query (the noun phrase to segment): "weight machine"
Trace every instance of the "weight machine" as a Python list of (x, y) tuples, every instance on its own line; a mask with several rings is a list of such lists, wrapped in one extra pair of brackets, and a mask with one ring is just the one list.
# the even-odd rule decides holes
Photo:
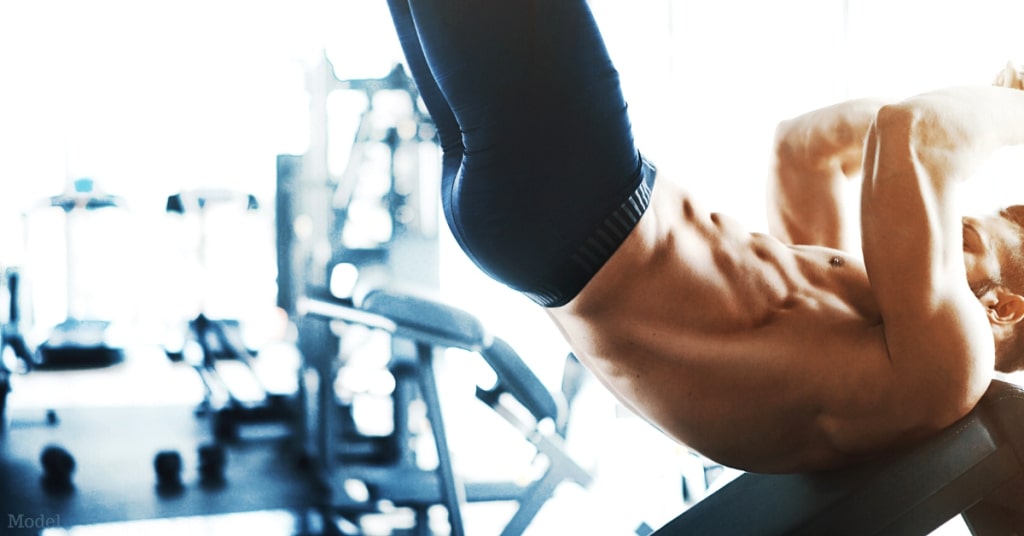
[[(474, 316), (423, 296), (439, 287), (438, 200), (440, 154), (432, 122), (420, 105), (416, 86), (400, 64), (380, 79), (338, 80), (326, 56), (306, 80), (311, 98), (311, 145), (306, 155), (279, 155), (277, 200), (278, 304), (296, 324), (303, 369), (299, 385), (306, 410), (300, 427), (312, 474), (325, 491), (321, 512), (329, 531), (358, 534), (360, 518), (381, 511), (384, 504), (412, 509), (416, 534), (430, 534), (430, 509), (443, 505), (450, 534), (463, 535), (462, 509), (467, 502), (512, 501), (519, 505), (502, 534), (521, 534), (560, 483), (569, 481), (585, 487), (592, 477), (562, 449), (569, 401), (579, 382), (569, 380), (563, 393), (549, 393), (508, 344), (488, 333)], [(450, 347), (480, 354), (499, 379), (498, 385), (478, 389), (477, 397), (534, 444), (539, 462), (548, 467), (528, 485), (515, 482), (464, 482), (453, 466), (435, 375), (435, 356)], [(351, 343), (368, 333), (385, 334), (388, 338), (384, 370), (392, 378), (390, 428), (385, 434), (369, 434), (358, 427), (355, 400), (338, 395), (346, 370), (355, 362)], [(329, 147), (326, 99), (334, 91), (356, 91), (366, 96), (366, 107), (360, 115), (343, 172), (334, 176), (327, 165)], [(384, 231), (369, 239), (352, 236), (365, 229), (367, 207), (385, 215)], [(430, 437), (437, 467), (424, 468), (411, 444)], [(378, 99), (386, 95), (405, 104), (383, 122)], [(416, 432), (416, 407), (425, 407), (426, 430)], [(420, 290), (399, 293), (394, 287)], [(566, 378), (584, 379), (570, 371)]]
[(5, 417), (6, 398), (12, 389), (11, 378), (13, 372), (4, 357), (9, 348), (14, 357), (20, 364), (20, 368), (27, 369), (31, 366), (33, 361), (32, 354), (21, 330), (20, 289), (20, 270), (12, 267), (5, 270), (4, 284), (8, 301), (8, 313), (6, 321), (0, 325), (0, 433), (4, 429)]
[[(216, 437), (229, 440), (237, 438), (240, 425), (249, 422), (285, 421), (292, 417), (293, 410), (288, 393), (277, 393), (267, 389), (260, 380), (255, 363), (259, 353), (247, 346), (243, 337), (241, 323), (237, 318), (212, 318), (206, 308), (207, 292), (210, 286), (210, 268), (208, 264), (208, 211), (216, 207), (234, 207), (249, 213), (258, 211), (259, 203), (253, 194), (217, 189), (198, 189), (179, 192), (168, 197), (165, 212), (179, 216), (194, 215), (198, 218), (198, 235), (197, 254), (202, 290), (200, 312), (188, 322), (181, 348), (164, 348), (168, 356), (174, 362), (188, 361), (197, 372), (204, 387), (204, 398), (198, 409), (200, 413), (212, 413), (211, 421)], [(256, 397), (240, 397), (222, 374), (218, 365), (225, 360), (240, 363), (258, 392)], [(190, 347), (196, 349), (196, 356), (188, 356)]]
[[(303, 155), (279, 155), (277, 165), (277, 187), (278, 305), (294, 318), (295, 304), (309, 286), (328, 289), (334, 267), (349, 266), (363, 283), (395, 281), (431, 289), (439, 286), (436, 192), (439, 174), (439, 153), (434, 126), (420, 106), (416, 85), (401, 65), (395, 65), (385, 77), (339, 81), (327, 56), (310, 71), (306, 81), (311, 103), (310, 149)], [(346, 165), (341, 173), (331, 173), (328, 162), (334, 141), (328, 130), (328, 96), (341, 91), (365, 95), (366, 103), (348, 147)], [(402, 109), (390, 116), (376, 103), (385, 96), (392, 96)], [(379, 228), (375, 236), (350, 238), (373, 223)], [(369, 210), (384, 216), (371, 224), (357, 219)], [(436, 166), (428, 162), (430, 158), (438, 159)]]
[[(359, 516), (376, 510), (379, 501), (414, 509), (416, 534), (431, 535), (429, 511), (435, 505), (444, 506), (451, 535), (465, 535), (461, 511), (467, 502), (514, 501), (519, 506), (502, 531), (503, 536), (521, 535), (559, 485), (569, 481), (586, 488), (592, 481), (590, 473), (565, 452), (564, 435), (569, 416), (569, 400), (565, 393), (550, 393), (508, 343), (488, 332), (480, 321), (465, 311), (413, 294), (374, 289), (358, 303), (321, 295), (299, 301), (304, 321), (312, 323), (300, 345), (315, 379), (309, 392), (316, 409), (307, 425), (318, 476), (330, 492), (326, 515), (343, 518), (346, 524), (357, 525)], [(488, 364), (498, 380), (492, 386), (477, 386), (476, 397), (503, 418), (534, 446), (544, 470), (526, 484), (510, 481), (466, 482), (454, 468), (435, 376), (435, 358), (449, 347), (475, 352)], [(332, 387), (338, 368), (346, 363), (345, 338), (356, 327), (385, 332), (391, 336), (392, 355), (387, 367), (395, 377), (393, 431), (380, 444), (387, 457), (357, 459), (345, 452), (366, 439), (350, 428), (347, 419), (339, 419), (339, 408)], [(436, 467), (424, 469), (417, 460), (411, 410), (416, 400), (422, 400), (437, 460)], [(344, 486), (355, 479), (369, 490), (363, 499), (355, 502)], [(564, 389), (572, 394), (578, 386), (571, 379)], [(581, 376), (569, 373), (565, 377), (579, 380)]]

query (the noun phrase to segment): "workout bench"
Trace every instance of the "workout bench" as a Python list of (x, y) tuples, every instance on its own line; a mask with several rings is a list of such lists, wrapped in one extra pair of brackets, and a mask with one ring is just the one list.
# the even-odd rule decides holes
[[(389, 333), (392, 339), (393, 353), (389, 367), (396, 378), (395, 401), (396, 420), (395, 429), (400, 445), (408, 445), (407, 432), (397, 416), (411, 400), (403, 385), (416, 386), (424, 403), (437, 454), (438, 466), (432, 475), (424, 475), (406, 455), (399, 455), (397, 461), (382, 471), (343, 462), (334, 462), (332, 438), (336, 437), (330, 418), (331, 394), (320, 390), (316, 450), (328, 455), (321, 462), (326, 473), (363, 480), (383, 500), (413, 507), (417, 513), (417, 527), (426, 535), (427, 511), (431, 505), (440, 504), (446, 508), (452, 535), (465, 534), (460, 509), (468, 501), (516, 501), (519, 508), (503, 529), (502, 535), (521, 535), (561, 482), (572, 482), (585, 487), (591, 483), (592, 476), (565, 452), (562, 441), (568, 414), (566, 401), (550, 392), (531, 371), (509, 344), (487, 332), (479, 320), (467, 312), (421, 297), (384, 290), (373, 290), (356, 304), (327, 296), (308, 297), (300, 301), (298, 308), (304, 317), (363, 326)], [(498, 380), (493, 387), (477, 389), (477, 396), (523, 434), (547, 461), (545, 472), (527, 484), (511, 482), (463, 482), (452, 466), (434, 372), (433, 360), (436, 353), (448, 348), (467, 350), (479, 354), (495, 373)], [(326, 344), (322, 336), (303, 342), (300, 330), (300, 351), (308, 358), (314, 354), (322, 385), (332, 374), (338, 343)], [(540, 424), (547, 419), (554, 423), (550, 432)]]
[(1024, 534), (1024, 389), (1002, 381), (994, 381), (975, 410), (951, 427), (914, 448), (880, 459), (831, 472), (781, 475), (743, 474), (653, 533), (658, 536), (691, 535), (926, 535), (960, 514), (974, 536)]

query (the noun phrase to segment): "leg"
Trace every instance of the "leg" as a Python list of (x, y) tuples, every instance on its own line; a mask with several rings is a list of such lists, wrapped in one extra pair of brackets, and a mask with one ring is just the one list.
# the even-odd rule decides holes
[(410, 68), (431, 113), (437, 123), (446, 152), (442, 197), (446, 218), (462, 248), (486, 273), (546, 306), (562, 305), (573, 298), (611, 255), (646, 210), (654, 171), (643, 163), (633, 143), (632, 134), (617, 76), (589, 9), (583, 0), (482, 2), (470, 0), (391, 0), (391, 9)]
[(408, 0), (388, 0), (390, 10), (406, 60), (418, 89), (437, 128), (443, 152), (442, 189), (450, 192), (456, 175), (461, 164), (464, 151), (461, 134), (453, 113), (429, 69), (414, 23)]

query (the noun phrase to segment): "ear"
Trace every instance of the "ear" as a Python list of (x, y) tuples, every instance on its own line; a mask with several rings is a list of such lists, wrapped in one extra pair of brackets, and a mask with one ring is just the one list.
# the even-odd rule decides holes
[(980, 301), (986, 309), (987, 314), (990, 320), (993, 324), (1012, 325), (1024, 320), (1024, 296), (1019, 295), (1010, 291), (1004, 287), (994, 287), (981, 296)]

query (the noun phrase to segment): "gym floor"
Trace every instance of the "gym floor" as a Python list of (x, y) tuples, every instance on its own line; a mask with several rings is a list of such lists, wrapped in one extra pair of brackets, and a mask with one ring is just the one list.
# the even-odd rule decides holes
[[(594, 469), (595, 481), (587, 490), (565, 483), (534, 520), (527, 534), (582, 533), (632, 535), (640, 525), (658, 526), (683, 510), (680, 476), (690, 456), (640, 420), (621, 411), (600, 387), (592, 383), (581, 393), (567, 447), (586, 467)], [(202, 399), (202, 386), (189, 366), (169, 362), (160, 347), (138, 347), (126, 352), (125, 362), (105, 369), (68, 372), (36, 372), (14, 378), (14, 389), (9, 398), (9, 437), (27, 433), (44, 418), (47, 409), (54, 409), (58, 416), (67, 411), (114, 408), (129, 408), (152, 412), (155, 417), (166, 407), (193, 406)], [(481, 403), (459, 403), (459, 398), (473, 398), (472, 385), (456, 380), (445, 380), (445, 370), (440, 373), (451, 445), (460, 471), (469, 479), (526, 477), (533, 454), (533, 448)], [(296, 520), (293, 511), (272, 508), (249, 513), (196, 517), (185, 515), (168, 519), (79, 526), (58, 526), (45, 532), (50, 536), (62, 534), (105, 536), (127, 534), (218, 534), (289, 535), (295, 532)], [(510, 503), (469, 504), (463, 513), (469, 535), (497, 534), (515, 509)], [(288, 365), (295, 357), (288, 347), (268, 347), (259, 358)], [(141, 470), (127, 462), (102, 469), (106, 471), (143, 472), (155, 480), (150, 466)], [(132, 434), (114, 423), (107, 423), (98, 435)], [(380, 520), (379, 534), (385, 534), (394, 517)], [(59, 420), (52, 434), (62, 439)], [(77, 460), (89, 459), (87, 453), (78, 452)], [(134, 453), (148, 460), (153, 453)], [(76, 437), (67, 437), (65, 442), (75, 444)], [(244, 374), (228, 376), (244, 380)], [(80, 486), (76, 493), (89, 493)], [(141, 498), (123, 497), (126, 502)]]
[[(568, 442), (571, 453), (594, 471), (596, 481), (586, 490), (565, 483), (541, 511), (526, 534), (541, 535), (559, 533), (633, 535), (642, 524), (657, 527), (685, 509), (680, 487), (683, 473), (695, 478), (700, 474), (700, 462), (640, 420), (623, 412), (600, 387), (592, 383), (581, 393)], [(10, 400), (9, 434), (25, 433), (33, 420), (41, 419), (47, 409), (55, 409), (58, 414), (69, 409), (139, 408), (159, 414), (162, 407), (193, 406), (201, 400), (202, 388), (191, 368), (169, 362), (159, 347), (139, 347), (127, 352), (125, 362), (106, 369), (70, 372), (39, 372), (16, 377)], [(529, 467), (533, 449), (510, 431), (509, 427), (481, 404), (459, 404), (457, 399), (473, 395), (449, 381), (445, 392), (452, 446), (460, 470), (469, 478), (509, 477)], [(208, 534), (293, 535), (298, 522), (294, 510), (271, 508), (251, 512), (205, 516), (182, 515), (166, 519), (73, 526), (57, 526), (44, 532), (48, 535), (92, 536)], [(469, 504), (463, 513), (469, 535), (498, 534), (515, 507), (505, 503)], [(261, 357), (287, 364), (295, 357), (289, 347), (269, 347)], [(932, 534), (938, 536), (961, 536), (969, 533), (958, 517)], [(365, 527), (371, 534), (387, 534), (396, 517), (371, 519)], [(726, 483), (736, 473), (725, 471), (714, 484)], [(112, 466), (107, 471), (137, 471), (134, 467)], [(108, 424), (115, 431), (118, 423)]]

